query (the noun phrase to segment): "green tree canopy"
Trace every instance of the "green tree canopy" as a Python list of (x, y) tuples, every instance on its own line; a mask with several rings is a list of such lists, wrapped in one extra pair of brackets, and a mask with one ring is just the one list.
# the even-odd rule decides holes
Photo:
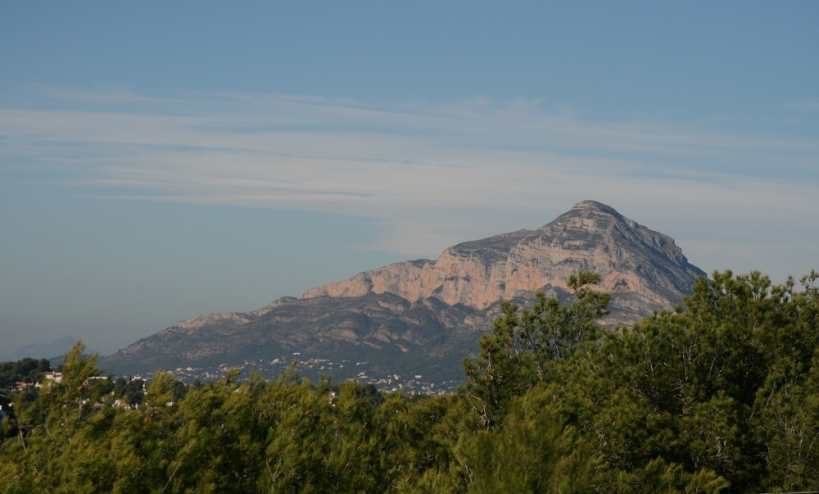
[[(140, 381), (89, 379), (99, 375), (95, 356), (83, 356), (81, 343), (65, 356), (62, 382), (46, 384), (36, 396), (14, 395), (14, 413), (4, 424), (0, 453), (0, 493), (9, 494), (39, 492), (72, 493), (331, 492), (402, 493), (591, 492), (735, 493), (813, 490), (819, 483), (819, 305), (816, 273), (776, 286), (758, 272), (737, 276), (727, 270), (697, 281), (683, 308), (658, 312), (634, 325), (607, 330), (599, 325), (610, 296), (597, 290), (598, 275), (580, 272), (568, 280), (577, 300), (568, 306), (539, 294), (534, 306), (526, 310), (505, 302), (491, 332), (480, 338), (478, 356), (465, 360), (466, 382), (457, 394), (418, 398), (380, 392), (352, 381), (334, 385), (325, 381), (313, 384), (290, 372), (273, 382), (232, 372), (220, 380), (188, 387), (167, 373), (156, 373), (144, 392)], [(122, 396), (135, 407), (121, 406)]]

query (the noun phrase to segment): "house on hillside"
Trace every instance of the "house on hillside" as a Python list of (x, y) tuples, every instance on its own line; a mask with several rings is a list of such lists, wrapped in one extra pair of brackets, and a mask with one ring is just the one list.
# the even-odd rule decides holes
[(55, 383), (60, 383), (62, 380), (62, 373), (60, 372), (51, 371), (43, 373), (44, 378), (42, 382), (34, 384), (38, 388), (45, 386), (49, 386)]
[(24, 381), (18, 381), (16, 382), (15, 382), (11, 389), (15, 391), (25, 391), (28, 387), (32, 386), (32, 384)]
[(60, 383), (62, 379), (62, 373), (60, 372), (53, 371), (51, 372), (46, 372), (44, 373), (44, 377), (45, 381), (52, 381), (58, 383)]

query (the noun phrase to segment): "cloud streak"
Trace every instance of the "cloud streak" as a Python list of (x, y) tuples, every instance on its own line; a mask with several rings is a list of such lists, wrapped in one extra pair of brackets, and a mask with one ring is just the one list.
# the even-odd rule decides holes
[[(589, 122), (565, 113), (544, 112), (537, 101), (513, 101), (500, 104), (479, 99), (444, 105), (408, 104), (376, 107), (360, 102), (274, 94), (215, 94), (155, 98), (127, 93), (78, 93), (40, 89), (45, 104), (0, 108), (2, 179), (56, 182), (85, 193), (121, 199), (300, 209), (366, 216), (378, 220), (383, 227), (383, 238), (369, 247), (405, 253), (432, 255), (454, 242), (522, 227), (535, 228), (581, 199), (592, 198), (607, 202), (637, 220), (690, 242), (704, 267), (716, 266), (727, 258), (726, 249), (708, 250), (727, 223), (743, 225), (733, 236), (762, 225), (819, 228), (818, 217), (819, 141), (737, 133), (658, 122)], [(766, 269), (777, 272), (787, 268), (783, 265)]]

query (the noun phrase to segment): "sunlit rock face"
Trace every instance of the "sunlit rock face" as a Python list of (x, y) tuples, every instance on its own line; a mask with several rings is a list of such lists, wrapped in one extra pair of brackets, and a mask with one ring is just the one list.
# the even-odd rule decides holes
[[(625, 218), (610, 207), (593, 201), (584, 201), (538, 230), (523, 230), (459, 244), (445, 250), (437, 260), (405, 261), (362, 273), (350, 279), (308, 290), (300, 298), (284, 297), (256, 311), (241, 313), (207, 314), (174, 325), (101, 360), (107, 371), (123, 374), (148, 374), (157, 368), (177, 369), (181, 378), (212, 378), (221, 369), (252, 364), (269, 377), (284, 369), (271, 364), (282, 365), (296, 356), (305, 362), (321, 361), (316, 370), (331, 373), (338, 380), (351, 377), (391, 383), (395, 375), (423, 375), (427, 386), (462, 380), (461, 360), (476, 351), (479, 334), (490, 330), (501, 300), (512, 300), (525, 306), (533, 303), (538, 289), (569, 303), (573, 297), (565, 282), (576, 271), (595, 271), (601, 275), (600, 289), (611, 293), (610, 315), (602, 322), (608, 325), (632, 323), (658, 309), (669, 308), (681, 303), (702, 271), (689, 264), (674, 240)], [(178, 369), (197, 368), (196, 375)]]
[(575, 205), (571, 210), (537, 230), (523, 230), (459, 244), (445, 250), (436, 261), (405, 261), (362, 273), (349, 280), (310, 289), (301, 298), (332, 297), (357, 297), (371, 292), (396, 294), (412, 303), (432, 296), (449, 305), (459, 304), (482, 310), (502, 299), (525, 297), (535, 291), (542, 290), (552, 294), (567, 290), (566, 281), (571, 274), (581, 270), (598, 272), (602, 278), (600, 289), (613, 293), (613, 322), (632, 322), (656, 309), (675, 306), (689, 292), (695, 277), (705, 274), (689, 263), (672, 238), (649, 229), (621, 215), (611, 207), (594, 201), (584, 201)]

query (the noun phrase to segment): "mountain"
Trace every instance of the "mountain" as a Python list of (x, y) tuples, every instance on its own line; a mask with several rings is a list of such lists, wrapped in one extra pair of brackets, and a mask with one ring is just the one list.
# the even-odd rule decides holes
[(489, 330), (501, 300), (508, 299), (524, 305), (531, 304), (538, 289), (567, 302), (572, 296), (565, 283), (569, 275), (580, 270), (599, 272), (602, 278), (601, 289), (612, 293), (611, 312), (604, 324), (631, 324), (655, 310), (676, 306), (690, 290), (696, 277), (706, 274), (689, 263), (673, 239), (624, 217), (610, 207), (594, 201), (584, 201), (538, 230), (520, 230), (450, 247), (435, 260), (405, 261), (362, 273), (350, 279), (310, 289), (298, 298), (284, 297), (257, 311), (242, 313), (208, 314), (180, 323), (122, 349), (100, 362), (107, 370), (119, 374), (147, 374), (157, 368), (169, 369), (183, 379), (213, 379), (232, 366), (254, 369), (269, 377), (278, 374), (295, 357), (302, 362), (298, 369), (305, 376), (332, 374), (336, 380), (352, 377), (387, 388), (401, 386), (411, 389), (449, 389), (461, 379), (461, 360), (476, 350), (476, 340), (482, 332)]
[(0, 355), (0, 362), (18, 361), (27, 358), (31, 358), (40, 359), (44, 358), (51, 359), (65, 354), (77, 341), (73, 336), (65, 336), (48, 343), (39, 343), (24, 345), (20, 347), (14, 352)]

